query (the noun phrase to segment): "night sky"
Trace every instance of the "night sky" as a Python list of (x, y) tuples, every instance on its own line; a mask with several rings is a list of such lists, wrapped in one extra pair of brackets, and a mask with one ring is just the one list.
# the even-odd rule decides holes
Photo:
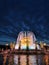
[(49, 43), (49, 0), (0, 0), (0, 44), (5, 44), (7, 42), (15, 41), (16, 40), (18, 35), (20, 31), (32, 31), (35, 35), (38, 41), (41, 40), (46, 42)]

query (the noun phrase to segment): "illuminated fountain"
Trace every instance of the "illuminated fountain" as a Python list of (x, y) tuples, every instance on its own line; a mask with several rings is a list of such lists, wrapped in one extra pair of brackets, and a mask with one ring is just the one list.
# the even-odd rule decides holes
[[(36, 43), (36, 38), (33, 32), (27, 31), (23, 31), (19, 33), (16, 43), (15, 47), (16, 51), (15, 50), (16, 54), (18, 53), (18, 55), (15, 55), (14, 57), (14, 61), (15, 65), (35, 65), (33, 64), (37, 65), (36, 62), (36, 56), (29, 55), (34, 53), (33, 50), (34, 51), (36, 52), (35, 48), (36, 49), (40, 49), (39, 45), (37, 44)], [(23, 54), (24, 54), (24, 55), (20, 55)], [(33, 63), (32, 61), (33, 59)], [(17, 49), (18, 49), (18, 50), (17, 51)], [(25, 55), (25, 54), (26, 54), (27, 55)], [(32, 53), (32, 52), (33, 52), (33, 53)]]
[[(15, 49), (20, 49), (18, 48), (23, 49), (27, 49), (28, 47), (29, 51), (31, 49), (36, 49), (36, 45), (35, 41), (36, 43), (36, 38), (33, 32), (27, 31), (23, 31), (19, 33), (18, 37), (16, 42)], [(39, 49), (40, 48), (37, 44), (37, 49)]]

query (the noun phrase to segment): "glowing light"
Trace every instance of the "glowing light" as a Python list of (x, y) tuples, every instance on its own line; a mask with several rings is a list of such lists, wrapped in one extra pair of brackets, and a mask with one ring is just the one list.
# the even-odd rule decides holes
[(5, 45), (8, 46), (8, 44)]
[[(35, 49), (36, 47), (36, 42), (35, 44), (36, 39), (35, 35), (31, 32), (27, 32), (29, 31), (25, 32), (27, 31), (23, 32), (20, 32), (18, 36), (16, 44), (15, 49), (18, 49), (20, 45), (20, 49), (26, 49), (28, 47), (30, 49)], [(38, 48), (39, 48), (38, 44), (37, 47)]]
[(24, 37), (21, 41), (22, 46), (23, 45), (26, 45), (30, 43), (30, 38), (28, 37)]
[(19, 49), (19, 44), (16, 44), (15, 49)]

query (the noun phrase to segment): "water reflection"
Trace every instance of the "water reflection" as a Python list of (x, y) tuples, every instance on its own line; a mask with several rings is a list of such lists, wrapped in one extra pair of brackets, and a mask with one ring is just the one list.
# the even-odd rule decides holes
[(14, 55), (14, 65), (18, 65), (18, 55)]
[(29, 65), (37, 65), (36, 60), (36, 56), (34, 55), (30, 55), (29, 58)]
[(13, 55), (10, 54), (7, 58), (7, 54), (5, 58), (4, 56), (4, 60), (3, 65), (49, 65), (49, 55), (17, 55), (13, 54)]
[(26, 65), (27, 59), (26, 60), (26, 55), (21, 55), (20, 58), (20, 65)]
[(42, 55), (28, 55), (30, 56), (24, 55), (14, 55), (14, 65), (48, 65), (48, 60), (49, 56), (48, 58), (46, 54), (46, 57)]
[(49, 55), (45, 55), (44, 57), (43, 55), (43, 60), (45, 64), (45, 65), (49, 65)]

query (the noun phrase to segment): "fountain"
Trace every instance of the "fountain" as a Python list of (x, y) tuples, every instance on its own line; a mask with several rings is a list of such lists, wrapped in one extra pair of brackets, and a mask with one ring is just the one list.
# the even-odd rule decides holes
[[(33, 55), (35, 51), (35, 54), (37, 52), (36, 48), (39, 49), (40, 49), (39, 45), (37, 44), (36, 43), (36, 38), (33, 32), (27, 31), (23, 31), (19, 33), (16, 43), (15, 47), (15, 51), (16, 55), (14, 57), (14, 61), (15, 65), (17, 64), (18, 65), (35, 65), (33, 64), (37, 65), (36, 62), (36, 55)], [(33, 63), (32, 61), (33, 59)], [(18, 50), (17, 51), (17, 49), (18, 49)], [(16, 59), (17, 59), (17, 60), (16, 61)]]
[[(31, 49), (36, 49), (36, 45), (35, 41), (36, 43), (36, 38), (33, 32), (27, 31), (21, 31), (18, 36), (15, 47), (15, 49), (19, 49), (20, 46), (20, 49), (25, 49), (25, 51), (28, 47), (29, 51)], [(39, 45), (37, 45), (37, 49), (40, 49)]]

